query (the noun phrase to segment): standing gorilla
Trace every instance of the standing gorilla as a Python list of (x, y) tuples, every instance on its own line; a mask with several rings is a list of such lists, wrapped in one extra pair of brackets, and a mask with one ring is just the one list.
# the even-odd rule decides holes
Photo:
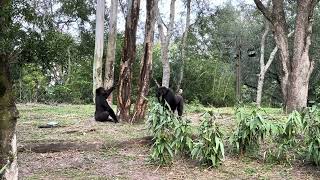
[[(106, 90), (102, 87), (97, 88), (96, 91), (96, 96), (95, 101), (96, 105), (95, 118), (96, 121), (104, 122), (109, 121), (113, 122), (118, 123), (118, 120), (114, 112), (106, 100), (114, 89), (115, 89), (115, 86), (114, 86), (107, 90)], [(110, 115), (112, 119), (108, 119)]]
[(176, 95), (175, 96), (174, 92), (170, 89), (166, 87), (162, 86), (158, 88), (156, 92), (156, 96), (161, 104), (165, 106), (165, 101), (168, 103), (173, 113), (177, 110), (179, 116), (182, 116), (183, 111), (183, 107), (184, 101), (183, 103), (183, 98), (180, 94)]

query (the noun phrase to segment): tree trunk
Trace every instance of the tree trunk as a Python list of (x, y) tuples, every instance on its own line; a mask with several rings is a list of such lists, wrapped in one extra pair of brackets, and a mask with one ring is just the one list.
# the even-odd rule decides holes
[[(113, 86), (114, 82), (114, 67), (115, 59), (116, 47), (117, 27), (117, 16), (118, 4), (118, 0), (111, 0), (111, 4), (110, 11), (111, 9), (110, 16), (108, 40), (107, 49), (107, 54), (105, 66), (105, 72), (104, 87), (107, 89)], [(111, 93), (108, 99), (109, 103), (112, 104), (112, 93)]]
[(185, 30), (183, 34), (181, 48), (181, 63), (179, 75), (179, 79), (177, 85), (177, 92), (180, 89), (184, 74), (184, 67), (186, 56), (186, 47), (187, 39), (190, 23), (190, 18), (191, 4), (191, 0), (187, 0), (187, 8), (186, 25)]
[(161, 44), (161, 54), (163, 69), (162, 86), (169, 87), (170, 79), (170, 65), (168, 55), (169, 51), (169, 47), (170, 41), (172, 34), (174, 25), (175, 7), (175, 1), (177, 0), (171, 0), (170, 9), (170, 18), (168, 26), (166, 26), (167, 28), (167, 33), (165, 36), (163, 29), (163, 24), (164, 24), (161, 18), (159, 9), (157, 9), (158, 13), (158, 21), (157, 19), (158, 25), (159, 33)]
[(12, 89), (12, 85), (10, 79), (8, 62), (3, 55), (0, 58), (1, 67), (0, 65), (0, 170), (5, 166), (4, 172), (0, 172), (0, 180), (2, 176), (3, 178), (9, 180), (14, 179), (18, 179), (17, 153), (16, 138), (16, 134), (15, 129), (16, 125), (16, 121), (18, 117), (18, 112), (15, 105), (14, 99), (14, 95)]
[(96, 16), (96, 20), (95, 49), (94, 55), (93, 70), (93, 102), (95, 98), (95, 91), (98, 87), (102, 87), (103, 86), (102, 75), (102, 65), (103, 67), (102, 58), (103, 54), (104, 36), (104, 13), (105, 1), (103, 0), (97, 0)]
[(136, 56), (136, 37), (137, 25), (139, 16), (140, 0), (131, 0), (128, 6), (128, 11), (126, 19), (125, 38), (123, 49), (123, 53), (121, 61), (120, 78), (119, 87), (118, 102), (118, 106), (120, 113), (119, 120), (129, 122), (131, 118), (130, 119), (131, 97), (131, 92), (132, 70), (132, 66)]
[[(6, 54), (5, 49), (0, 49), (0, 179), (13, 180), (17, 180), (18, 178), (17, 150), (16, 133), (15, 129), (18, 116), (19, 116), (17, 109), (15, 105), (14, 94), (12, 90), (12, 83), (10, 79), (9, 68), (9, 61)], [(0, 34), (5, 35), (9, 31), (5, 28), (10, 28), (12, 20), (10, 15), (11, 5), (12, 2), (9, 0), (0, 0), (0, 12), (7, 12), (0, 16)], [(0, 39), (0, 43), (6, 43), (7, 39), (1, 35)]]
[(139, 85), (138, 96), (135, 106), (134, 113), (132, 118), (131, 123), (136, 122), (145, 118), (145, 116), (147, 108), (147, 104), (148, 102), (146, 98), (148, 96), (149, 90), (150, 79), (150, 75), (152, 68), (152, 59), (153, 45), (154, 33), (156, 17), (156, 11), (158, 7), (158, 0), (148, 0), (146, 4), (147, 13), (146, 20), (145, 30), (144, 51), (144, 55), (142, 58), (140, 65), (141, 66), (140, 73)]
[(295, 25), (295, 35), (293, 43), (292, 57), (290, 60), (290, 53), (287, 34), (288, 34), (288, 25), (286, 20), (283, 1), (273, 0), (273, 4), (272, 13), (264, 6), (260, 0), (254, 0), (258, 8), (269, 21), (272, 24), (276, 43), (280, 53), (280, 58), (282, 65), (281, 89), (282, 89), (284, 103), (286, 112), (290, 113), (294, 110), (300, 110), (307, 105), (309, 79), (313, 69), (313, 61), (309, 59), (309, 49), (311, 42), (313, 12), (318, 0), (305, 0), (297, 1), (297, 13)]
[(67, 85), (70, 81), (71, 75), (71, 58), (70, 45), (67, 50), (68, 56), (68, 63), (67, 76), (66, 83)]
[(301, 0), (297, 2), (298, 4), (296, 22), (296, 27), (294, 41), (293, 53), (293, 57), (291, 63), (291, 72), (289, 76), (288, 93), (288, 97), (286, 107), (287, 112), (290, 112), (294, 110), (301, 110), (302, 108), (307, 106), (309, 80), (314, 67), (314, 63), (309, 57), (309, 49), (311, 44), (311, 40), (313, 16), (313, 12), (317, 2), (317, 0)]

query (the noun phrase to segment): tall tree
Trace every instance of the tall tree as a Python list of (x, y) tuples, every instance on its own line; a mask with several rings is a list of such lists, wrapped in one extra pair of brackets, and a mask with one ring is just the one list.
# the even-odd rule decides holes
[(184, 67), (186, 56), (186, 48), (187, 38), (189, 30), (190, 24), (190, 18), (191, 4), (191, 0), (187, 0), (187, 8), (186, 23), (185, 30), (182, 37), (181, 50), (181, 63), (179, 75), (179, 79), (177, 85), (177, 91), (181, 90), (180, 89), (184, 74)]
[(284, 0), (272, 0), (272, 11), (270, 12), (260, 0), (254, 0), (257, 7), (271, 24), (274, 32), (275, 41), (279, 49), (282, 68), (281, 87), (286, 111), (290, 112), (294, 110), (299, 110), (307, 106), (309, 79), (314, 67), (314, 63), (312, 59), (309, 58), (309, 50), (311, 42), (312, 27), (313, 21), (313, 13), (318, 0), (301, 0), (297, 1), (295, 27), (292, 54), (290, 54), (291, 50), (289, 49), (288, 32), (288, 25), (285, 14)]
[[(105, 67), (105, 71), (104, 86), (106, 89), (111, 87), (113, 85), (114, 81), (114, 67), (115, 59), (116, 47), (117, 27), (118, 0), (111, 0), (111, 4), (110, 9), (111, 10), (110, 14), (109, 29), (108, 40), (107, 49), (107, 53)], [(109, 99), (109, 103), (112, 103), (112, 94), (110, 94)]]
[[(158, 10), (158, 17), (157, 21), (158, 23), (158, 27), (161, 44), (161, 54), (163, 70), (162, 82), (162, 86), (169, 87), (170, 79), (170, 65), (168, 55), (169, 51), (169, 47), (170, 41), (172, 34), (174, 25), (175, 9), (175, 4), (176, 0), (171, 0), (170, 9), (170, 13), (169, 24), (167, 25), (165, 25), (161, 17), (159, 7)], [(167, 27), (167, 32), (165, 36), (163, 25), (166, 27)]]
[(18, 112), (16, 107), (14, 98), (14, 94), (12, 90), (12, 83), (10, 79), (9, 68), (10, 55), (13, 50), (13, 46), (11, 41), (9, 40), (8, 35), (10, 32), (12, 21), (11, 17), (12, 5), (10, 0), (0, 0), (0, 13), (1, 11), (0, 22), (1, 26), (0, 27), (0, 64), (0, 179), (18, 179), (17, 151), (16, 136), (16, 124), (18, 116)]
[(125, 37), (121, 61), (120, 77), (118, 97), (118, 108), (120, 112), (120, 117), (118, 118), (122, 121), (126, 121), (129, 122), (131, 118), (130, 119), (131, 97), (131, 90), (132, 84), (131, 86), (132, 76), (132, 66), (134, 61), (136, 57), (136, 34), (139, 15), (140, 0), (130, 0), (128, 4), (128, 9), (126, 18)]
[(147, 108), (147, 104), (148, 102), (146, 98), (148, 96), (149, 90), (150, 78), (150, 74), (152, 70), (152, 59), (153, 47), (154, 33), (157, 9), (158, 7), (158, 0), (148, 0), (146, 4), (147, 14), (146, 19), (145, 30), (144, 51), (144, 55), (141, 60), (140, 65), (141, 68), (140, 71), (139, 85), (138, 96), (135, 106), (134, 113), (132, 118), (131, 123), (134, 122), (144, 119), (146, 112)]
[(93, 101), (95, 98), (95, 91), (98, 87), (102, 87), (103, 86), (102, 75), (102, 65), (103, 67), (102, 58), (103, 54), (104, 38), (104, 17), (105, 1), (103, 0), (97, 0), (96, 13), (96, 22), (95, 41), (95, 50), (94, 54), (93, 71)]
[[(275, 56), (278, 50), (278, 49), (277, 45), (272, 51), (269, 56), (268, 60), (265, 64), (265, 45), (267, 36), (270, 30), (270, 26), (268, 21), (266, 21), (265, 24), (265, 30), (262, 36), (260, 46), (260, 72), (258, 76), (257, 94), (256, 101), (257, 106), (259, 107), (261, 106), (261, 102), (263, 89), (265, 76), (270, 66), (275, 58)], [(293, 31), (291, 31), (288, 35), (288, 37), (291, 37), (293, 35)]]

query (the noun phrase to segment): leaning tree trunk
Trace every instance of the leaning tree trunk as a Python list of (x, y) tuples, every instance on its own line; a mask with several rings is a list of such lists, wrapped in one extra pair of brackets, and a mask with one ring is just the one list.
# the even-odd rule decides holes
[(16, 140), (16, 133), (15, 129), (16, 125), (16, 121), (18, 117), (18, 112), (15, 105), (14, 99), (14, 95), (12, 89), (12, 85), (10, 79), (8, 63), (6, 60), (4, 55), (0, 55), (0, 64), (1, 62), (0, 71), (0, 179), (2, 178), (10, 180), (13, 179), (18, 179), (17, 151)]
[(94, 55), (93, 70), (93, 102), (95, 99), (95, 91), (98, 87), (102, 87), (103, 86), (102, 75), (102, 58), (103, 54), (104, 36), (104, 11), (105, 1), (103, 0), (97, 0), (96, 16), (96, 20), (95, 49)]
[(161, 44), (161, 55), (163, 70), (162, 82), (162, 86), (169, 87), (170, 79), (170, 68), (169, 57), (168, 57), (170, 41), (172, 34), (174, 25), (175, 9), (175, 1), (177, 0), (171, 0), (170, 9), (170, 14), (169, 23), (167, 27), (167, 33), (165, 36), (163, 28), (163, 22), (161, 17), (160, 14), (159, 8), (158, 7), (157, 12), (158, 20), (157, 18), (158, 23), (158, 27)]
[(132, 66), (136, 56), (136, 37), (137, 25), (139, 16), (140, 0), (130, 0), (131, 4), (128, 4), (128, 11), (126, 19), (125, 38), (123, 49), (123, 53), (121, 61), (120, 77), (120, 81), (118, 99), (118, 108), (120, 112), (119, 120), (129, 122), (131, 118), (130, 119), (131, 97), (131, 92), (132, 70)]
[[(110, 10), (111, 8), (110, 19), (108, 41), (107, 48), (107, 52), (105, 68), (105, 72), (104, 87), (107, 89), (113, 86), (114, 82), (114, 69), (115, 57), (116, 47), (117, 27), (117, 14), (118, 4), (118, 0), (112, 0)], [(112, 104), (112, 95), (111, 93), (108, 99), (109, 103)]]
[(186, 25), (185, 30), (183, 34), (181, 48), (181, 64), (180, 68), (179, 79), (177, 85), (177, 91), (181, 90), (180, 89), (184, 74), (184, 67), (186, 56), (186, 47), (187, 39), (190, 23), (190, 16), (191, 4), (191, 0), (187, 0), (187, 8)]
[(291, 66), (291, 72), (289, 76), (288, 93), (288, 97), (286, 107), (287, 112), (290, 112), (294, 110), (301, 110), (302, 108), (307, 106), (309, 80), (314, 67), (313, 62), (309, 57), (309, 49), (311, 44), (311, 40), (313, 16), (313, 12), (318, 0), (300, 0), (296, 3), (298, 3), (296, 22), (296, 28), (294, 40), (293, 55)]
[(150, 79), (150, 75), (152, 68), (152, 60), (153, 44), (154, 34), (156, 15), (158, 0), (148, 0), (146, 4), (147, 14), (146, 18), (144, 48), (144, 56), (142, 57), (141, 64), (140, 75), (139, 84), (138, 97), (135, 106), (134, 113), (132, 118), (131, 123), (144, 119), (146, 113), (148, 100), (147, 102), (146, 96), (148, 96), (149, 90)]

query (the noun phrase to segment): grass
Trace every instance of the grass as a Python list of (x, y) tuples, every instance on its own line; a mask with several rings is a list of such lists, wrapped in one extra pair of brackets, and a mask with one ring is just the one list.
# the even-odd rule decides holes
[[(52, 106), (39, 104), (19, 104), (20, 118), (18, 121), (17, 128), (18, 145), (26, 145), (32, 143), (47, 143), (64, 141), (69, 143), (69, 141), (82, 143), (95, 142), (101, 142), (109, 146), (99, 150), (85, 151), (66, 151), (54, 153), (44, 153), (24, 152), (18, 154), (19, 167), (21, 179), (137, 179), (317, 179), (320, 175), (320, 171), (314, 167), (302, 164), (289, 166), (286, 164), (268, 163), (264, 162), (255, 157), (247, 157), (239, 158), (232, 154), (228, 153), (222, 166), (216, 169), (212, 168), (204, 167), (192, 160), (183, 158), (175, 159), (173, 163), (170, 167), (160, 167), (152, 164), (149, 160), (150, 147), (147, 145), (136, 144), (130, 145), (124, 144), (120, 147), (115, 144), (122, 143), (149, 135), (145, 123), (133, 125), (122, 123), (117, 124), (111, 123), (98, 123), (93, 120), (94, 105), (71, 105), (61, 104), (56, 106)], [(223, 108), (206, 107), (194, 105), (186, 105), (186, 111), (185, 116), (191, 120), (194, 127), (199, 125), (201, 114), (207, 111), (211, 111), (221, 114), (216, 121), (226, 134), (231, 133), (235, 124), (233, 115), (235, 109), (231, 107)], [(273, 108), (266, 108), (265, 111), (274, 118), (274, 121), (280, 120), (283, 115), (281, 109)], [(51, 121), (57, 121), (63, 127), (48, 129), (39, 129), (38, 125), (46, 124)]]

